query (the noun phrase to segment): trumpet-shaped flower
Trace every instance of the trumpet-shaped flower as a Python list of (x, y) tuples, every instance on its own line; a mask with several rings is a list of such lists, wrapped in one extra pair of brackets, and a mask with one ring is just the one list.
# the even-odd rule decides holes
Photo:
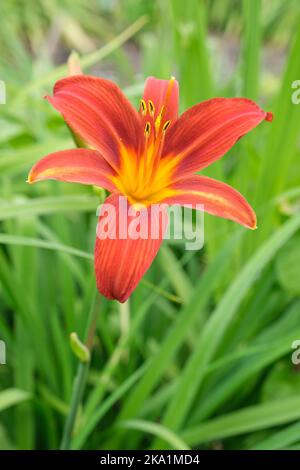
[[(135, 110), (119, 88), (112, 81), (85, 75), (79, 75), (60, 80), (55, 84), (53, 96), (46, 98), (61, 114), (73, 133), (86, 143), (86, 147), (55, 152), (43, 158), (32, 167), (28, 179), (29, 183), (50, 179), (100, 186), (112, 193), (107, 200), (119, 213), (119, 195), (124, 196), (132, 209), (143, 206), (144, 217), (150, 218), (151, 208), (155, 204), (204, 205), (205, 212), (231, 220), (251, 229), (256, 228), (256, 215), (244, 197), (236, 190), (224, 183), (196, 173), (220, 158), (243, 136), (264, 120), (271, 121), (273, 115), (265, 112), (252, 100), (241, 98), (215, 98), (193, 106), (178, 117), (179, 88), (176, 79), (162, 80), (151, 77), (147, 79), (139, 111)], [(153, 239), (150, 235), (144, 238), (96, 236), (95, 251), (95, 270), (98, 289), (105, 296), (122, 302), (127, 299), (151, 264), (161, 244), (168, 216), (164, 212), (158, 220), (159, 236)], [(113, 224), (120, 225), (120, 219), (116, 218)]]

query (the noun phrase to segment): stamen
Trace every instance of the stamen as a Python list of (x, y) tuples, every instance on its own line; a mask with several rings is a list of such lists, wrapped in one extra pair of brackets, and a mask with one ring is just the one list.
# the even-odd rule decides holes
[(147, 108), (146, 103), (144, 99), (141, 99), (140, 102), (141, 111), (143, 116), (145, 116), (147, 113)]
[[(171, 77), (169, 81), (161, 109), (155, 120), (154, 125), (154, 145), (152, 150), (151, 148), (151, 159), (147, 169), (147, 179), (145, 184), (148, 184), (149, 182), (154, 176), (158, 168), (160, 160), (162, 156), (165, 136), (165, 134), (171, 123), (171, 121), (166, 119), (166, 114), (171, 96), (172, 91), (175, 81), (175, 77)], [(145, 128), (145, 137), (149, 137), (150, 131), (150, 124), (148, 121)], [(149, 111), (150, 117), (152, 112), (151, 100), (148, 100)], [(148, 150), (148, 138), (146, 141), (145, 154), (147, 154)]]
[(151, 129), (151, 125), (149, 121), (148, 120), (145, 126), (144, 133), (145, 137), (149, 137), (150, 135)]
[(157, 132), (160, 128), (162, 118), (162, 114), (163, 116), (165, 106), (163, 105), (155, 121), (155, 128)]
[[(147, 121), (144, 129), (145, 143), (142, 161), (141, 168), (140, 166), (141, 173), (141, 177), (144, 178), (145, 173), (146, 175), (147, 167), (148, 153), (149, 145), (149, 141), (151, 130), (151, 125), (149, 121)], [(137, 180), (138, 182), (138, 177)]]
[(153, 117), (155, 112), (155, 107), (153, 101), (149, 99), (148, 102), (148, 107), (150, 116)]
[(172, 123), (170, 122), (172, 121), (168, 120), (164, 123), (163, 128), (163, 132), (167, 132), (166, 131), (170, 125)]

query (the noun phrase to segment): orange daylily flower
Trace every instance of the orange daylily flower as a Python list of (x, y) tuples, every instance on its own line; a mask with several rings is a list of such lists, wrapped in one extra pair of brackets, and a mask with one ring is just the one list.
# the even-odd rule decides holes
[[(272, 121), (272, 114), (264, 112), (254, 101), (242, 98), (215, 98), (194, 106), (178, 117), (179, 88), (176, 79), (162, 80), (151, 77), (147, 79), (139, 111), (135, 110), (119, 88), (112, 81), (85, 75), (77, 75), (60, 80), (55, 84), (53, 96), (46, 98), (61, 114), (72, 131), (88, 144), (88, 148), (80, 148), (61, 151), (50, 154), (35, 164), (29, 174), (28, 183), (49, 179), (101, 186), (112, 193), (106, 200), (118, 210), (119, 195), (125, 196), (130, 206), (143, 205), (149, 219), (151, 206), (155, 204), (204, 205), (204, 210), (211, 214), (232, 220), (252, 229), (256, 228), (256, 214), (240, 193), (225, 183), (194, 173), (203, 169), (221, 157), (234, 145), (236, 141), (264, 120)], [(96, 237), (95, 250), (95, 269), (98, 290), (106, 297), (124, 302), (130, 295), (154, 259), (162, 241), (167, 218), (165, 213), (160, 220), (161, 228), (159, 238), (133, 239), (115, 239)]]

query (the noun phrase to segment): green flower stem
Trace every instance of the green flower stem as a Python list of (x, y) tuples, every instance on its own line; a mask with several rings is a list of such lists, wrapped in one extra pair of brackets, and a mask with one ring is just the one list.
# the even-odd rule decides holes
[[(66, 450), (70, 449), (71, 439), (77, 415), (79, 406), (80, 405), (85, 388), (90, 361), (81, 362), (79, 362), (77, 372), (74, 380), (71, 399), (70, 407), (63, 433), (60, 449), (62, 450)], [(101, 297), (96, 290), (94, 296), (88, 318), (85, 335), (85, 344), (89, 350), (91, 350), (97, 322), (97, 315), (99, 310)]]

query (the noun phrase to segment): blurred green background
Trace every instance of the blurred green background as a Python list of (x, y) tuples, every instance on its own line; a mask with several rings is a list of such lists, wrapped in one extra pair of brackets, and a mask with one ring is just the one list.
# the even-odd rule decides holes
[(0, 365), (0, 449), (58, 449), (69, 408), (72, 387), (78, 360), (70, 349), (69, 336), (74, 330), (82, 339), (94, 287), (92, 256), (99, 196), (91, 187), (49, 181), (30, 187), (25, 181), (31, 165), (49, 152), (75, 146), (62, 118), (41, 97), (50, 92), (56, 80), (67, 74), (66, 60), (73, 49), (80, 53), (83, 71), (115, 80), (136, 105), (141, 94), (144, 80), (149, 75), (165, 78), (175, 75), (179, 81), (181, 111), (202, 100), (216, 96), (248, 96), (275, 115), (273, 124), (265, 123), (244, 138), (220, 161), (211, 166), (205, 173), (231, 184), (246, 196), (258, 214), (258, 230), (249, 232), (234, 223), (205, 215), (205, 248), (200, 251), (185, 251), (183, 243), (166, 241), (150, 270), (128, 303), (104, 302), (100, 306), (91, 365), (83, 400), (77, 417), (71, 448), (102, 449), (190, 448), (203, 449), (300, 449), (300, 369), (292, 363), (292, 342), (300, 338), (300, 163), (299, 158), (300, 106), (292, 103), (292, 83), (300, 78), (300, 2), (296, 0), (90, 0), (3, 0), (0, 4), (0, 79), (6, 83), (7, 103), (0, 105), (0, 339), (6, 342), (6, 365)]

